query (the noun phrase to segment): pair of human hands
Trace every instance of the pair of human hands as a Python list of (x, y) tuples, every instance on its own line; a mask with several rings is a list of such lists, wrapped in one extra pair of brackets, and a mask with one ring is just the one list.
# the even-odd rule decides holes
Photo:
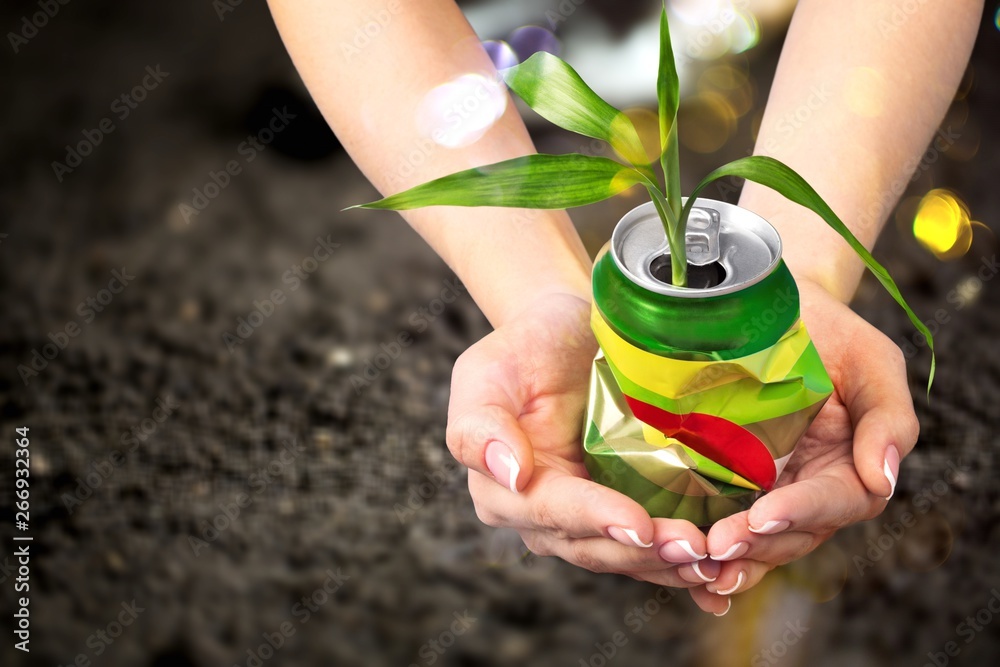
[(805, 556), (841, 527), (881, 514), (894, 490), (900, 460), (913, 448), (919, 432), (899, 347), (813, 281), (799, 281), (802, 316), (836, 389), (801, 441), (774, 488), (748, 510), (718, 521), (706, 534), (688, 521), (650, 517), (636, 501), (590, 480), (582, 460), (581, 425), (585, 409), (591, 362), (598, 347), (589, 327), (590, 303), (578, 296), (561, 293), (543, 294), (468, 350), (455, 362), (446, 441), (454, 456), (469, 469), (469, 487), (479, 519), (490, 526), (515, 528), (530, 551), (541, 556), (555, 556), (592, 571), (620, 573), (659, 585), (686, 588), (699, 608), (720, 616), (730, 610), (730, 596), (755, 586), (770, 569)]

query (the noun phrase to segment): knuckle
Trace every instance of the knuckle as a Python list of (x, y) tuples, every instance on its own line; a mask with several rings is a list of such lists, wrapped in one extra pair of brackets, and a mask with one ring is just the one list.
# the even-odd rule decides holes
[(522, 534), (522, 540), (526, 548), (533, 554), (539, 557), (547, 557), (555, 554), (549, 545), (548, 541), (533, 533)]
[(482, 503), (475, 503), (475, 511), (478, 519), (484, 524), (491, 527), (500, 527), (503, 525), (503, 521), (498, 513), (487, 507)]
[(883, 499), (879, 499), (872, 502), (864, 509), (859, 517), (861, 521), (869, 521), (881, 515), (889, 503)]
[(557, 539), (566, 539), (568, 534), (560, 522), (556, 511), (549, 502), (542, 501), (535, 503), (531, 510), (530, 514), (531, 522), (537, 527), (546, 531), (553, 537)]
[(594, 554), (590, 544), (586, 541), (576, 541), (572, 543), (572, 559), (574, 563), (580, 567), (595, 573), (605, 573), (610, 571), (608, 565)]

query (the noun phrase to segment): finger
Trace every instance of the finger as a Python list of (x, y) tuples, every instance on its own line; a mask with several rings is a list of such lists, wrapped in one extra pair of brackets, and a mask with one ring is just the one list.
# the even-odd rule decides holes
[(657, 548), (658, 557), (664, 562), (674, 564), (682, 564), (694, 562), (704, 559), (707, 555), (707, 547), (705, 534), (696, 526), (689, 521), (660, 518), (653, 518), (654, 532), (653, 541)]
[(917, 440), (919, 429), (907, 380), (903, 355), (897, 346), (887, 339), (866, 354), (858, 356), (842, 376), (840, 391), (855, 427), (853, 450), (856, 469), (865, 486), (871, 493), (888, 500), (893, 494), (898, 480), (900, 460), (911, 451)]
[(449, 448), (456, 459), (468, 468), (491, 477), (504, 487), (515, 493), (524, 487), (533, 475), (534, 459), (531, 443), (516, 420), (524, 404), (519, 397), (519, 379), (515, 367), (508, 362), (509, 355), (497, 352), (489, 339), (484, 339), (461, 354), (454, 367), (446, 439)]
[(721, 563), (710, 558), (706, 558), (702, 560), (678, 566), (677, 571), (681, 578), (688, 582), (696, 584), (703, 584), (714, 582), (721, 571)]
[(677, 568), (671, 568), (666, 570), (634, 573), (626, 573), (636, 580), (643, 581), (657, 585), (685, 589), (695, 589), (703, 586), (703, 583), (694, 583), (686, 581), (678, 575)]
[[(615, 541), (603, 537), (594, 537), (571, 540), (571, 550), (582, 550), (574, 555), (572, 562), (590, 562), (592, 566), (584, 566), (593, 571), (628, 573), (657, 572), (676, 567), (676, 563), (664, 558), (663, 553), (673, 556), (677, 553), (681, 554), (683, 562), (688, 563), (694, 559), (684, 551), (700, 554), (703, 559), (705, 552), (705, 537), (698, 528), (689, 521), (665, 519), (653, 519), (654, 533), (651, 542), (660, 548), (636, 548), (631, 540)], [(684, 566), (690, 575), (679, 577), (687, 583), (702, 584), (708, 580), (694, 575), (690, 564)], [(547, 539), (543, 544), (551, 546)], [(676, 547), (679, 542), (684, 548)]]
[(726, 518), (716, 523), (709, 532), (707, 539), (710, 557), (723, 560), (732, 560), (747, 555), (750, 545), (765, 542), (761, 538), (795, 532), (802, 532), (823, 535), (855, 522), (872, 518), (883, 510), (887, 501), (870, 494), (849, 463), (832, 466), (817, 476), (776, 489), (756, 501), (750, 510)]
[(731, 598), (728, 596), (721, 596), (708, 592), (704, 586), (698, 586), (688, 590), (692, 599), (699, 608), (706, 612), (719, 616), (725, 615), (731, 609)]
[(589, 480), (544, 466), (539, 466), (531, 480), (519, 494), (513, 495), (479, 472), (470, 472), (469, 485), (479, 517), (484, 523), (493, 526), (506, 526), (521, 530), (536, 530), (547, 531), (557, 538), (609, 537), (631, 548), (653, 551), (654, 522), (638, 503), (619, 493)]
[(549, 531), (529, 531), (523, 531), (523, 539), (528, 549), (537, 555), (548, 555), (557, 556), (568, 562), (593, 572), (627, 574), (634, 576), (663, 572), (677, 567), (661, 560), (653, 549), (645, 549), (626, 546), (612, 539), (601, 537), (595, 537), (576, 539), (558, 537)]
[(771, 534), (761, 534), (750, 531), (747, 521), (750, 512), (744, 512), (716, 523), (712, 528), (707, 539), (710, 555), (708, 561), (723, 562), (731, 562), (740, 559), (750, 559), (768, 563), (772, 565), (782, 565), (800, 558), (813, 550), (834, 531), (823, 531), (822, 535), (811, 532), (786, 530)]
[(775, 567), (771, 564), (747, 559), (740, 559), (735, 561), (724, 563), (721, 571), (716, 581), (706, 584), (705, 588), (707, 592), (720, 597), (726, 597), (738, 594), (746, 591), (758, 584), (769, 571)]

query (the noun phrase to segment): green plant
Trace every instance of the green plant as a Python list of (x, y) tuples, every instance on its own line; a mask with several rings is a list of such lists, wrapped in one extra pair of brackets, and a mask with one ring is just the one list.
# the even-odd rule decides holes
[(755, 181), (817, 214), (846, 240), (927, 340), (932, 353), (928, 390), (934, 379), (935, 363), (932, 335), (908, 305), (888, 272), (878, 263), (816, 191), (790, 167), (768, 156), (749, 156), (717, 168), (700, 181), (682, 206), (676, 119), (679, 102), (679, 84), (665, 5), (660, 16), (660, 53), (657, 89), (662, 179), (658, 178), (630, 118), (598, 96), (566, 62), (551, 54), (540, 51), (521, 63), (500, 72), (508, 87), (541, 116), (560, 127), (578, 134), (606, 141), (627, 164), (602, 157), (573, 154), (559, 155), (533, 154), (455, 173), (358, 207), (373, 209), (404, 210), (436, 205), (563, 209), (599, 202), (637, 185), (645, 186), (662, 221), (671, 256), (672, 284), (686, 287), (687, 271), (685, 236), (688, 216), (698, 195), (713, 181), (732, 176)]

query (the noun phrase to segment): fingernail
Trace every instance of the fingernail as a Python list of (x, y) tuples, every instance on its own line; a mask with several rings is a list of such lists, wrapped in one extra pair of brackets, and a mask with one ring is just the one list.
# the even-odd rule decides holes
[(608, 533), (610, 537), (627, 546), (636, 546), (648, 548), (653, 546), (653, 542), (645, 543), (640, 540), (636, 531), (632, 529), (613, 526), (608, 528)]
[(720, 617), (726, 615), (731, 608), (731, 598), (727, 598), (727, 605), (724, 611), (720, 612), (714, 613), (715, 616)]
[[(720, 567), (716, 562), (709, 560), (705, 561), (697, 561), (691, 564), (691, 566), (695, 574), (703, 581), (707, 583), (714, 582), (717, 578)], [(715, 570), (715, 576), (709, 577), (702, 569), (703, 564), (706, 569)]]
[(520, 469), (519, 464), (509, 448), (499, 441), (493, 441), (487, 446), (485, 455), (487, 467), (498, 481), (507, 485), (512, 492), (517, 493), (517, 479)]
[(744, 572), (741, 570), (738, 574), (738, 578), (736, 584), (730, 588), (725, 590), (718, 590), (713, 592), (719, 595), (729, 595), (733, 593), (737, 590), (743, 585), (745, 578)]
[(883, 468), (883, 471), (890, 485), (890, 493), (886, 500), (891, 499), (894, 494), (897, 481), (898, 471), (900, 462), (899, 453), (895, 446), (890, 445), (886, 450)]
[(738, 558), (746, 553), (749, 548), (749, 543), (740, 541), (733, 545), (723, 554), (716, 556), (713, 555), (709, 557), (716, 561), (726, 561)]
[(756, 528), (749, 526), (750, 531), (758, 534), (771, 535), (784, 531), (790, 526), (790, 522), (786, 520), (772, 520), (766, 522), (762, 527)]
[(660, 547), (659, 554), (662, 559), (668, 562), (683, 564), (701, 560), (705, 558), (707, 554), (698, 554), (687, 540), (675, 540), (667, 542)]

